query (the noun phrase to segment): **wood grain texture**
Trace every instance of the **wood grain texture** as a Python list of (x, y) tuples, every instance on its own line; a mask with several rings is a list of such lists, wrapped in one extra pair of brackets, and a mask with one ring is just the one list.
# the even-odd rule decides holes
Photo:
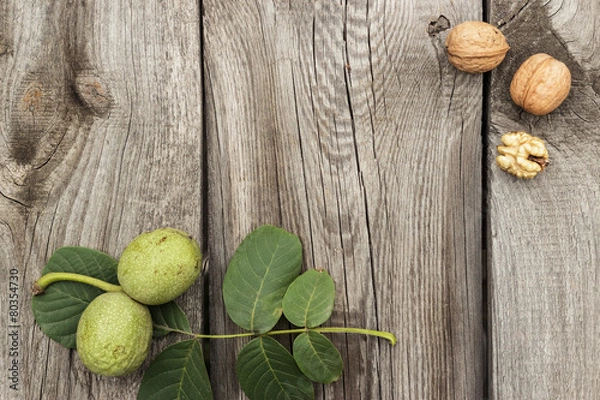
[[(481, 301), (481, 148), (482, 77), (458, 72), (447, 63), (443, 46), (445, 31), (436, 36), (428, 35), (428, 24), (442, 13), (453, 23), (480, 18), (481, 11), (470, 2), (384, 1), (355, 2), (315, 1), (253, 1), (209, 0), (204, 2), (205, 74), (207, 117), (209, 247), (211, 251), (210, 284), (210, 326), (213, 333), (237, 331), (226, 315), (221, 298), (221, 284), (226, 265), (241, 240), (251, 230), (264, 223), (277, 224), (299, 235), (305, 250), (304, 268), (326, 268), (337, 283), (337, 301), (331, 324), (394, 331), (400, 342), (394, 347), (376, 339), (353, 336), (332, 337), (344, 360), (344, 377), (337, 383), (317, 390), (317, 399), (482, 399), (484, 370)], [(232, 366), (243, 342), (229, 342), (212, 345), (211, 372), (216, 399), (243, 399)]]
[[(596, 1), (501, 1), (491, 2), (491, 21), (500, 26), (512, 48), (506, 60), (492, 76), (490, 145), (487, 151), (489, 184), (489, 271), (491, 339), (490, 345), (491, 397), (497, 399), (596, 399), (599, 393), (600, 317), (599, 267), (600, 263), (600, 168), (598, 164), (600, 139), (597, 122), (600, 118), (600, 57), (597, 27), (600, 22), (600, 3)], [(538, 52), (545, 52), (566, 63), (571, 70), (573, 83), (569, 97), (557, 110), (547, 116), (535, 117), (524, 112), (511, 102), (508, 89), (512, 75), (527, 57)], [(495, 147), (503, 133), (512, 130), (524, 130), (542, 138), (547, 144), (550, 157), (549, 167), (532, 181), (519, 181), (501, 171), (494, 165)]]
[[(2, 114), (0, 121), (0, 281), (8, 282), (10, 271), (15, 271), (19, 284), (19, 356), (19, 391), (10, 390), (7, 378), (0, 380), (0, 398), (40, 399), (135, 398), (142, 372), (123, 379), (100, 378), (86, 371), (75, 353), (48, 339), (32, 321), (30, 289), (53, 250), (65, 245), (80, 245), (95, 248), (117, 257), (131, 239), (143, 231), (166, 225), (182, 228), (202, 240), (202, 174), (203, 148), (199, 5), (194, 1), (78, 1), (62, 0), (50, 2), (7, 0), (0, 4), (0, 95)], [(181, 302), (195, 324), (199, 324), (202, 310), (199, 283)], [(5, 323), (9, 305), (6, 286), (1, 291), (2, 335), (6, 338), (10, 328)], [(12, 360), (3, 346), (0, 367), (6, 372)]]

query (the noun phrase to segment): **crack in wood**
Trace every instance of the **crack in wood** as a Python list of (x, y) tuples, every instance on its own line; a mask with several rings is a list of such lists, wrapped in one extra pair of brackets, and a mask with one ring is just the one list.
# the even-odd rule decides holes
[(530, 2), (531, 1), (527, 0), (517, 11), (512, 13), (505, 17), (501, 18), (498, 22), (497, 26), (498, 28), (502, 28), (503, 27), (511, 22), (521, 14), (529, 4)]
[(28, 204), (17, 199), (7, 195), (1, 191), (0, 192), (0, 196), (1, 196), (9, 201), (9, 202), (14, 203), (20, 206), (24, 207), (28, 209), (32, 208), (32, 206)]

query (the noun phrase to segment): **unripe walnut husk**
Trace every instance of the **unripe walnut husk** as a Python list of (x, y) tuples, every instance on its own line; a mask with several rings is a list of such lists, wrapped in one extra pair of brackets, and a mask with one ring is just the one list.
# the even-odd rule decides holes
[(172, 228), (167, 227), (140, 234), (129, 243), (122, 253), (118, 264), (117, 271), (118, 280), (124, 292), (138, 302), (148, 305), (157, 305), (164, 304), (173, 300), (190, 288), (200, 274), (202, 255), (198, 243), (185, 232)]
[(500, 64), (504, 59), (507, 52), (510, 48), (502, 32), (495, 27), (487, 23), (479, 21), (466, 21), (454, 27), (447, 36), (446, 43), (447, 52), (450, 63), (460, 70), (471, 73), (481, 73), (490, 71)]
[(553, 111), (565, 100), (569, 93), (571, 86), (571, 75), (567, 66), (546, 53), (540, 53), (534, 55), (529, 58), (519, 67), (512, 80), (510, 87), (510, 93), (511, 97), (515, 103), (529, 113), (540, 116), (545, 115)]

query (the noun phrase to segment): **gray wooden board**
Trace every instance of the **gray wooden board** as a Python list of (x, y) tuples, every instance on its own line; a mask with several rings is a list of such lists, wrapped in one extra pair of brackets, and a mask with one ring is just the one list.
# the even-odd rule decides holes
[[(599, 265), (600, 255), (600, 168), (598, 164), (600, 153), (600, 96), (600, 57), (597, 28), (600, 23), (600, 1), (507, 1), (501, 0), (491, 4), (491, 22), (500, 26), (512, 48), (503, 64), (493, 73), (491, 99), (491, 125), (487, 155), (489, 191), (487, 198), (489, 207), (488, 224), (490, 311), (490, 366), (491, 378), (490, 395), (494, 399), (597, 399), (600, 392), (600, 317)], [(537, 52), (545, 52), (566, 63), (572, 74), (573, 85), (569, 96), (559, 109), (546, 116), (538, 117), (525, 113), (511, 102), (508, 89), (514, 72), (527, 57)], [(495, 148), (502, 134), (513, 130), (524, 130), (546, 141), (550, 159), (549, 167), (532, 181), (516, 180), (494, 166)]]
[[(340, 399), (477, 399), (483, 397), (483, 365), (481, 291), (481, 147), (482, 77), (457, 72), (446, 60), (443, 44), (444, 35), (428, 36), (428, 24), (442, 13), (453, 23), (479, 18), (482, 10), (467, 1), (449, 2), (397, 1), (342, 3), (331, 1), (298, 1), (288, 2), (212, 0), (204, 2), (205, 75), (207, 118), (209, 248), (211, 252), (210, 281), (210, 326), (213, 333), (237, 331), (227, 317), (220, 297), (223, 272), (237, 245), (250, 230), (264, 223), (277, 224), (299, 235), (304, 245), (304, 268), (323, 268), (329, 271), (337, 284), (337, 300), (331, 324), (387, 330), (399, 336), (395, 348), (380, 340), (355, 336), (331, 336), (344, 358), (344, 377), (336, 383), (317, 390), (317, 398)], [(211, 371), (216, 399), (244, 398), (235, 380), (234, 361), (244, 341), (212, 344)]]
[[(126, 244), (138, 233), (164, 225), (174, 226), (188, 231), (202, 241), (202, 186), (203, 182), (202, 87), (199, 9), (196, 1), (178, 1), (176, 5), (159, 1), (130, 2), (92, 1), (81, 2), (63, 1), (41, 2), (10, 0), (0, 3), (0, 98), (2, 113), (0, 120), (0, 264), (2, 332), (0, 399), (42, 399), (135, 398), (142, 372), (120, 379), (100, 378), (87, 372), (75, 353), (48, 339), (32, 321), (30, 288), (54, 250), (65, 245), (88, 246), (118, 257)], [(12, 270), (18, 281), (18, 356), (9, 356), (7, 335), (15, 329), (7, 324), (9, 312), (8, 280)], [(180, 301), (195, 325), (201, 324), (202, 306), (194, 299), (201, 296), (200, 283)], [(11, 390), (8, 370), (14, 359), (18, 362), (18, 391)], [(154, 346), (153, 355), (168, 342), (164, 341)]]
[[(598, 26), (599, 2), (499, 1), (490, 4), (491, 22), (502, 27), (512, 48), (505, 62), (491, 75), (490, 133), (484, 138), (488, 212), (489, 366), (485, 360), (482, 306), (482, 76), (459, 72), (448, 64), (443, 45), (447, 31), (435, 32), (430, 23), (443, 14), (451, 24), (481, 19), (482, 8), (469, 1), (258, 1), (148, 1), (115, 4), (104, 0), (77, 2), (61, 0), (48, 4), (8, 0), (0, 4), (0, 228), (0, 282), (9, 282), (12, 270), (19, 283), (19, 357), (11, 358), (4, 347), (0, 367), (6, 372), (14, 358), (19, 362), (20, 391), (14, 392), (5, 378), (0, 382), (0, 398), (135, 398), (142, 371), (123, 379), (104, 379), (86, 372), (75, 354), (46, 338), (32, 320), (29, 288), (54, 250), (65, 245), (87, 245), (117, 257), (129, 240), (142, 231), (170, 224), (193, 233), (209, 252), (209, 329), (213, 334), (238, 331), (225, 315), (221, 295), (222, 276), (235, 248), (251, 229), (269, 222), (299, 234), (304, 246), (304, 268), (325, 268), (337, 284), (337, 301), (330, 325), (372, 328), (394, 332), (399, 342), (393, 347), (383, 340), (352, 335), (330, 335), (345, 360), (342, 380), (315, 390), (321, 399), (482, 399), (486, 367), (490, 373), (490, 396), (496, 399), (593, 398), (598, 391), (599, 328), (596, 313), (600, 306), (595, 268), (598, 260), (598, 104), (600, 59), (592, 26)], [(574, 86), (568, 101), (551, 116), (536, 118), (521, 112), (508, 98), (508, 84), (516, 68), (531, 52), (546, 51), (564, 60), (573, 72)], [(492, 159), (502, 132), (525, 129), (547, 140), (552, 162), (534, 181), (517, 181), (496, 168)], [(210, 371), (216, 399), (244, 399), (234, 374), (235, 358), (244, 340), (211, 341)], [(202, 280), (179, 301), (197, 330), (204, 328)], [(10, 293), (8, 284), (0, 289), (0, 308), (7, 337)], [(170, 341), (156, 342), (153, 356)]]

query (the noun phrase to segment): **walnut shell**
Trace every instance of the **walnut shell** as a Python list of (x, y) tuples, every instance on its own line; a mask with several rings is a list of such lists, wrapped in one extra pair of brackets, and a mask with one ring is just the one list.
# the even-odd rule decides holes
[(510, 47), (509, 47), (503, 34), (495, 27), (487, 23), (479, 21), (466, 21), (454, 27), (447, 36), (446, 43), (447, 52), (450, 63), (460, 70), (472, 73), (480, 73), (489, 71), (493, 69), (501, 63)]
[(512, 80), (510, 87), (510, 93), (511, 97), (515, 103), (529, 113), (540, 116), (545, 115), (553, 111), (565, 100), (569, 93), (571, 85), (571, 73), (566, 65), (547, 54), (540, 53), (534, 55), (529, 58), (519, 67)]

